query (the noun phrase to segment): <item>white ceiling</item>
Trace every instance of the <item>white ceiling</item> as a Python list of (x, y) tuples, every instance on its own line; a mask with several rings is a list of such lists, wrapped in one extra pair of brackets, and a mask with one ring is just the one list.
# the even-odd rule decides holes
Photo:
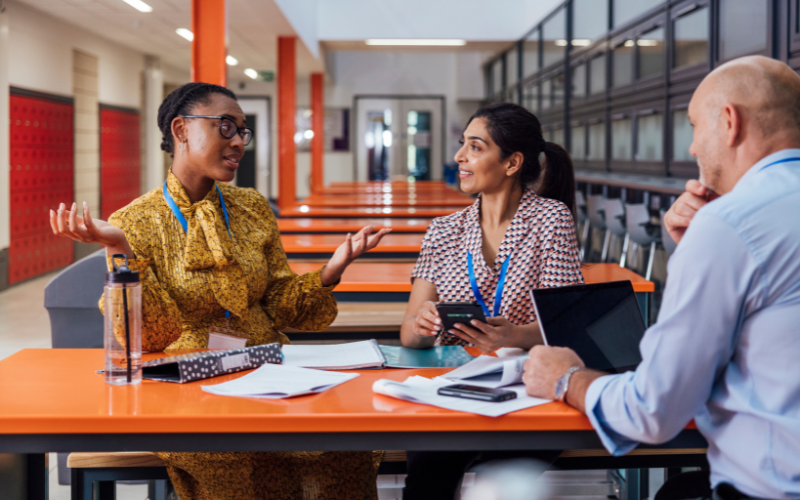
[[(121, 0), (17, 0), (22, 3), (135, 50), (160, 57), (163, 64), (186, 70), (190, 68), (191, 44), (174, 32), (178, 28), (191, 29), (191, 0), (145, 0), (154, 10), (150, 13), (141, 13)], [(229, 80), (233, 82), (245, 79), (240, 72), (249, 67), (259, 70), (276, 70), (277, 36), (294, 36), (295, 32), (281, 11), (272, 0), (228, 0), (228, 53), (239, 60), (238, 66), (229, 67)], [(297, 65), (298, 79), (305, 80), (311, 72), (324, 70), (323, 62), (314, 58), (304, 45), (298, 41), (297, 48)]]

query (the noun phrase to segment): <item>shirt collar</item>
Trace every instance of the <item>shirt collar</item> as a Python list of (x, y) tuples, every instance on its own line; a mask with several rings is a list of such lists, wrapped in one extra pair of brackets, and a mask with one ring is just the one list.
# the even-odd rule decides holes
[(800, 149), (785, 149), (769, 155), (763, 158), (751, 167), (740, 179), (737, 183), (736, 187), (747, 184), (750, 179), (755, 176), (773, 163), (792, 158), (796, 158), (799, 163), (800, 161)]
[(188, 209), (197, 203), (201, 203), (207, 200), (215, 204), (218, 197), (217, 189), (214, 188), (210, 189), (204, 199), (197, 202), (193, 203), (186, 192), (184, 187), (180, 181), (173, 173), (171, 167), (167, 177), (167, 188), (169, 192), (179, 209)]

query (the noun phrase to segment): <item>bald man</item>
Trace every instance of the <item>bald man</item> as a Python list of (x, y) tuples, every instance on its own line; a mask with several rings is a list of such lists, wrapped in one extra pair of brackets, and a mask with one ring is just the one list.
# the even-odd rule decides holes
[(609, 375), (586, 369), (580, 358), (570, 349), (540, 346), (531, 349), (524, 379), (530, 395), (561, 400), (586, 413), (606, 448), (615, 455), (623, 455), (642, 443), (663, 443), (675, 437), (693, 417), (709, 444), (710, 481), (703, 495), (721, 499), (754, 497), (780, 499), (800, 499), (800, 79), (786, 64), (763, 57), (746, 57), (725, 64), (708, 75), (695, 92), (687, 112), (695, 131), (690, 153), (698, 159), (700, 180), (687, 182), (687, 190), (670, 209), (665, 220), (669, 233), (679, 244), (668, 265), (669, 277), (657, 323), (647, 330), (640, 347), (643, 360), (635, 372)]

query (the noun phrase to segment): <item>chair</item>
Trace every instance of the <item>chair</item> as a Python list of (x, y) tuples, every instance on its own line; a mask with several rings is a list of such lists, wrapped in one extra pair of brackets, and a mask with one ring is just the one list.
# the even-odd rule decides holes
[(612, 245), (615, 245), (620, 238), (623, 240), (620, 255), (620, 265), (624, 267), (627, 254), (627, 250), (629, 238), (625, 223), (625, 207), (622, 200), (618, 198), (606, 198), (604, 201), (604, 215), (607, 227), (606, 238), (605, 238), (603, 251), (601, 257), (601, 262), (608, 262), (611, 252)]
[[(589, 195), (586, 197), (587, 217), (591, 228), (596, 230), (605, 232), (603, 247), (605, 249), (606, 240), (609, 236), (606, 225), (605, 210), (605, 199), (603, 195)], [(587, 237), (587, 244), (586, 261), (593, 262), (591, 252), (592, 247), (591, 237)]]
[[(46, 285), (44, 304), (49, 314), (51, 325), (51, 338), (53, 348), (104, 348), (104, 319), (98, 308), (98, 302), (103, 293), (104, 283), (107, 266), (105, 250), (100, 250), (74, 263), (62, 271)], [(75, 477), (86, 478), (85, 474), (77, 474), (74, 468), (71, 475), (69, 468), (77, 466), (70, 453), (58, 453), (58, 481), (60, 485), (72, 485), (72, 499), (92, 498), (92, 482), (73, 483)], [(98, 481), (98, 499), (113, 498), (114, 480), (122, 480), (161, 479), (157, 477), (139, 477), (132, 473), (118, 477), (105, 473), (92, 481)], [(149, 497), (153, 500), (163, 493), (165, 487), (156, 487), (151, 483), (149, 488), (155, 492)], [(95, 453), (97, 457), (108, 456), (113, 457), (121, 455), (116, 453)]]
[(668, 209), (662, 209), (660, 212), (662, 239), (663, 245), (668, 255), (671, 256), (674, 252), (677, 246), (677, 244), (668, 233), (664, 220), (667, 210)]
[(588, 252), (588, 246), (590, 230), (590, 222), (587, 216), (586, 198), (583, 192), (578, 190), (576, 193), (576, 204), (578, 223), (578, 232), (580, 251), (580, 257), (583, 262)]
[(661, 229), (659, 225), (652, 223), (649, 209), (646, 204), (626, 204), (626, 222), (630, 239), (633, 243), (633, 253), (635, 256), (640, 247), (641, 249), (649, 248), (646, 269), (644, 274), (647, 280), (651, 280), (657, 246), (661, 239)]

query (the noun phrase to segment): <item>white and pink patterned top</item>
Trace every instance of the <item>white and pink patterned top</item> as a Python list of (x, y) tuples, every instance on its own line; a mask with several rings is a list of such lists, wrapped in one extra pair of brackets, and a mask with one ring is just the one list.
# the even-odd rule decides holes
[[(584, 283), (583, 279), (573, 217), (566, 205), (559, 201), (539, 197), (531, 190), (525, 190), (519, 207), (504, 237), (492, 267), (488, 267), (482, 254), (482, 232), (480, 226), (480, 196), (471, 207), (451, 215), (434, 219), (423, 240), (420, 256), (412, 273), (412, 279), (421, 278), (434, 283), (440, 301), (475, 301), (468, 274), (467, 251), (472, 254), (475, 267), (476, 281), (486, 304), (492, 308), (502, 265), (506, 258), (511, 258), (506, 278), (501, 307), (501, 315), (517, 325), (528, 324), (536, 319), (529, 292), (533, 288), (548, 288)], [(443, 331), (437, 337), (435, 345), (467, 345), (464, 340)]]

